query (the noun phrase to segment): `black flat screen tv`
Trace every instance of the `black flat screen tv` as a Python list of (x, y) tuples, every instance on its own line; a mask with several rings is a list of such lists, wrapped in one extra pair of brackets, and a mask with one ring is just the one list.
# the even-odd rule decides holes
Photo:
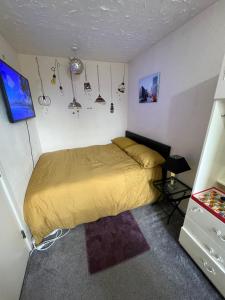
[(28, 80), (23, 76), (3, 61), (0, 58), (0, 85), (5, 103), (9, 120), (9, 121), (13, 123), (35, 117), (35, 113), (31, 95), (29, 84)]

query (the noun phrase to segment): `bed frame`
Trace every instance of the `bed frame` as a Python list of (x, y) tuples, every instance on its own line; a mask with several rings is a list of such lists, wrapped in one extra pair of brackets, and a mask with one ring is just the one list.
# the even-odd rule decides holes
[(128, 131), (126, 131), (125, 134), (125, 136), (131, 139), (140, 144), (142, 144), (158, 152), (159, 153), (167, 160), (170, 154), (171, 148), (171, 146), (152, 140), (148, 138), (144, 137), (132, 132)]

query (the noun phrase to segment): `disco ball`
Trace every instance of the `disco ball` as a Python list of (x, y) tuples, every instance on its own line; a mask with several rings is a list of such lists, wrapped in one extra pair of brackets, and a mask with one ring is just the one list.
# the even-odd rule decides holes
[(83, 62), (78, 58), (72, 58), (70, 61), (70, 69), (73, 74), (79, 74), (83, 71), (84, 65), (83, 67)]

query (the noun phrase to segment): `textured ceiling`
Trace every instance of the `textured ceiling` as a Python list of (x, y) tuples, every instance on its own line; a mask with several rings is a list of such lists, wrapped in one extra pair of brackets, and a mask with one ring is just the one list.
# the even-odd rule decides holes
[(216, 1), (217, 0), (100, 0), (1, 0), (0, 7), (0, 33), (13, 45), (15, 49), (21, 53), (55, 56), (72, 56), (71, 46), (76, 43), (80, 49), (76, 53), (85, 59), (93, 59), (125, 62), (131, 59), (144, 49), (150, 46), (181, 25)]

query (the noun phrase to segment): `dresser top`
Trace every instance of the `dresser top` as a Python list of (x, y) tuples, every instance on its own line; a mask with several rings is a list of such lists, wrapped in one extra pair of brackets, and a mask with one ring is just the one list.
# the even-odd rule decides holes
[[(200, 205), (206, 209), (223, 222), (225, 223), (225, 191), (220, 190), (217, 188), (213, 187), (206, 190), (196, 193), (192, 195), (192, 199), (198, 203)], [(222, 198), (223, 196), (224, 200), (220, 198)]]

